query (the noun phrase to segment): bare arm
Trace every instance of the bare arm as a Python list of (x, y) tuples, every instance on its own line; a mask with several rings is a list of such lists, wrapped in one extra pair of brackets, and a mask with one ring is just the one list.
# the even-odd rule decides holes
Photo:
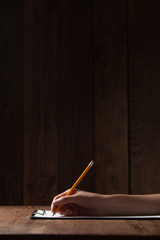
[(59, 213), (66, 215), (141, 215), (156, 214), (160, 214), (160, 194), (137, 195), (119, 194), (107, 195), (99, 194), (76, 190), (73, 195), (65, 196), (67, 191), (55, 197), (52, 202), (51, 206), (51, 210), (53, 213), (57, 206), (62, 206)]
[(104, 202), (105, 215), (140, 215), (159, 214), (160, 212), (160, 194), (137, 195), (135, 195), (119, 194), (117, 195), (107, 195), (105, 196), (106, 204)]

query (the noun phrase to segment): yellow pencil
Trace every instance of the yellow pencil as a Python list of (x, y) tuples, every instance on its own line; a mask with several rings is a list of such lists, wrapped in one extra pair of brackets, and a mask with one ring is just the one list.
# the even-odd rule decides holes
[[(93, 165), (94, 163), (93, 159), (88, 165), (85, 170), (84, 170), (80, 176), (71, 188), (67, 193), (65, 196), (71, 195), (77, 186), (81, 181)], [(53, 215), (57, 213), (60, 209), (62, 206), (58, 206), (53, 213)]]

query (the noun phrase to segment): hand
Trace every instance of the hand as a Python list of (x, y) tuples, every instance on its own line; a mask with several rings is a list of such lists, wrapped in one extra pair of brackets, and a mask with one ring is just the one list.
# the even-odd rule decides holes
[(160, 210), (160, 194), (135, 195), (121, 194), (104, 195), (100, 194), (92, 193), (79, 190), (75, 190), (72, 195), (65, 196), (69, 190), (65, 192), (60, 194), (53, 199), (51, 206), (51, 211), (54, 212), (58, 206), (62, 206), (59, 211), (60, 214), (65, 215), (92, 215), (96, 216), (101, 215), (101, 216), (108, 215), (150, 215), (159, 214)]
[(56, 196), (53, 200), (51, 206), (51, 211), (54, 212), (58, 206), (62, 206), (58, 212), (63, 215), (69, 216), (72, 215), (96, 215), (103, 215), (103, 204), (102, 206), (103, 195), (94, 193), (87, 192), (79, 190), (75, 190), (72, 195), (66, 196), (65, 196), (69, 190), (66, 191)]

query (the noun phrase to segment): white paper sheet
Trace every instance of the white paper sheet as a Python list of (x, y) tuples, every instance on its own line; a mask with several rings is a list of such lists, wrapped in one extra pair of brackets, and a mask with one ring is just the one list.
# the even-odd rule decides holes
[(51, 211), (47, 210), (41, 210), (39, 209), (32, 213), (31, 218), (32, 219), (160, 219), (160, 215), (153, 215), (137, 216), (65, 216), (58, 213), (57, 212), (54, 216), (53, 213)]

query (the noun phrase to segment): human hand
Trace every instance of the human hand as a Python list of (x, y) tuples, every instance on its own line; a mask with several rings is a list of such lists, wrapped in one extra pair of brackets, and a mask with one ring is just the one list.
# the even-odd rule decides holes
[(79, 190), (75, 190), (72, 195), (65, 196), (69, 190), (68, 190), (60, 194), (53, 199), (51, 206), (51, 211), (54, 212), (58, 206), (62, 206), (58, 212), (63, 215), (77, 215), (81, 216), (86, 215), (100, 216), (111, 215), (152, 215), (159, 214), (160, 198), (160, 194), (133, 195), (127, 194), (119, 194), (105, 195), (87, 192)]
[(51, 206), (51, 211), (54, 212), (58, 206), (62, 206), (58, 212), (63, 215), (69, 216), (72, 215), (96, 215), (103, 215), (103, 195), (89, 192), (79, 190), (75, 190), (72, 195), (70, 195), (66, 196), (66, 195), (69, 190), (66, 191), (56, 196), (53, 200)]

